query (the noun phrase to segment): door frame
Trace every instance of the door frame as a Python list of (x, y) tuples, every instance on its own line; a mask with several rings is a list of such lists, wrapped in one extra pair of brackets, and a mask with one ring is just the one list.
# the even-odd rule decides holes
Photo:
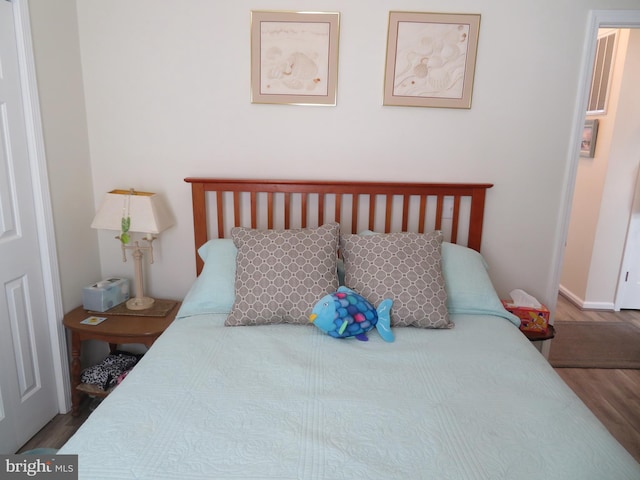
[(35, 209), (45, 297), (45, 308), (52, 351), (58, 409), (61, 414), (69, 411), (71, 395), (69, 377), (69, 367), (66, 334), (62, 322), (63, 314), (62, 297), (53, 218), (40, 109), (39, 103), (28, 6), (28, 0), (12, 0), (20, 74), (30, 167), (31, 167)]
[[(584, 44), (578, 81), (575, 107), (568, 151), (568, 157), (564, 174), (564, 183), (565, 187), (561, 193), (560, 210), (555, 246), (552, 253), (552, 266), (546, 296), (549, 300), (551, 310), (555, 312), (559, 291), (565, 247), (568, 235), (570, 218), (580, 156), (580, 144), (588, 102), (588, 98), (596, 49), (598, 30), (602, 28), (640, 28), (640, 10), (590, 10), (588, 16)], [(547, 357), (550, 349), (550, 342), (544, 342), (542, 353)]]

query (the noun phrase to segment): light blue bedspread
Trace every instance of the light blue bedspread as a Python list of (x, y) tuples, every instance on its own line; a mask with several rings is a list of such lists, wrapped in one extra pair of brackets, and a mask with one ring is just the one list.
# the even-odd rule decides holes
[(640, 479), (640, 466), (610, 435), (512, 323), (502, 318), (472, 315), (454, 315), (455, 328), (448, 330), (394, 329), (397, 341), (387, 344), (372, 330), (369, 342), (333, 339), (311, 326), (279, 325), (256, 327), (223, 327), (224, 315), (194, 316), (175, 321), (118, 388), (101, 405), (59, 453), (78, 454), (81, 480), (116, 479), (410, 479), (565, 480)]

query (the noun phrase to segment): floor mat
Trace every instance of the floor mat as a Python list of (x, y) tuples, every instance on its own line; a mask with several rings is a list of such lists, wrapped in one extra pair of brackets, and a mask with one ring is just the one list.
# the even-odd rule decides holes
[(570, 321), (556, 321), (554, 325), (556, 330), (556, 336), (552, 342), (549, 357), (549, 361), (553, 367), (562, 368), (593, 368), (640, 369), (640, 329), (630, 323), (614, 322)]

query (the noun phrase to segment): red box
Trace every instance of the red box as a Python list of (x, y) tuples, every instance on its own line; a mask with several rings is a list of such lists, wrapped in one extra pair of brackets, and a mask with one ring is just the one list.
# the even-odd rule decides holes
[(550, 313), (547, 307), (542, 304), (540, 308), (526, 307), (518, 306), (503, 300), (502, 302), (505, 309), (520, 318), (521, 322), (520, 330), (530, 332), (535, 332), (544, 334), (548, 333), (548, 324), (549, 326)]

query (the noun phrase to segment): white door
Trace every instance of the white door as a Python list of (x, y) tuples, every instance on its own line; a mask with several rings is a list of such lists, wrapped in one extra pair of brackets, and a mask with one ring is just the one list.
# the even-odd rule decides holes
[(636, 183), (633, 205), (626, 239), (620, 278), (619, 279), (614, 308), (617, 310), (624, 309), (640, 309), (640, 174)]
[(16, 35), (14, 23), (14, 4), (5, 0), (0, 0), (0, 454), (13, 453), (58, 413), (53, 360), (45, 301), (44, 284), (39, 245), (33, 186), (22, 97)]

